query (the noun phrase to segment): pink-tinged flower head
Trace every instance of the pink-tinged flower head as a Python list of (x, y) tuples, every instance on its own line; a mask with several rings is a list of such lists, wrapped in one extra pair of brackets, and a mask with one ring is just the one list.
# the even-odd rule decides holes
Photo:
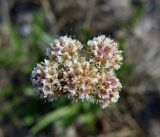
[(45, 98), (51, 99), (57, 91), (61, 89), (61, 86), (59, 82), (58, 77), (57, 67), (58, 67), (56, 62), (47, 60), (46, 60), (40, 64), (37, 64), (37, 65), (32, 72), (32, 82), (34, 86), (35, 86), (38, 91), (40, 91), (41, 96)]
[(38, 64), (32, 71), (32, 82), (38, 91), (40, 91), (40, 95), (45, 98), (51, 100), (60, 96), (66, 96), (72, 99), (76, 100), (78, 99), (83, 100), (87, 100), (93, 103), (97, 103), (104, 107), (108, 106), (110, 103), (114, 103), (118, 101), (119, 97), (119, 92), (122, 87), (120, 82), (115, 73), (115, 69), (119, 69), (122, 59), (121, 51), (118, 48), (118, 44), (109, 38), (108, 38), (103, 35), (88, 41), (88, 47), (84, 49), (82, 44), (79, 41), (66, 36), (62, 37), (58, 39), (54, 40), (47, 52), (48, 54), (48, 60), (45, 59), (42, 63)]
[(116, 69), (116, 70), (120, 68), (120, 66), (122, 63), (123, 58), (122, 55), (122, 51), (118, 49), (118, 44), (114, 41), (109, 38), (108, 38), (103, 35), (98, 37), (97, 37), (92, 40), (89, 40), (88, 42), (88, 46), (90, 46), (90, 51), (92, 56), (92, 60), (97, 64), (98, 64), (99, 67), (112, 68)]
[[(121, 83), (120, 83), (118, 78), (116, 76), (113, 71), (108, 71), (110, 72), (103, 72), (100, 79), (99, 78), (99, 83), (98, 81), (99, 85), (97, 87), (96, 93), (97, 97), (97, 101), (100, 102), (102, 102), (100, 103), (102, 106), (106, 105), (108, 105), (113, 102), (114, 102), (114, 103), (118, 101), (119, 97), (119, 91), (122, 87)], [(103, 104), (101, 104), (101, 103), (103, 102)]]
[(66, 60), (70, 60), (73, 56), (78, 56), (78, 55), (82, 48), (82, 44), (79, 41), (66, 36), (62, 36), (64, 37), (60, 37), (59, 39), (55, 39), (53, 42), (53, 43), (50, 44), (50, 48), (48, 50), (48, 54), (49, 58), (51, 58), (55, 59), (59, 62), (62, 62)]

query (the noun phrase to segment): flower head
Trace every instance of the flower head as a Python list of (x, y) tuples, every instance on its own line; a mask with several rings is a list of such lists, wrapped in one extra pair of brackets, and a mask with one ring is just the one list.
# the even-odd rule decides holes
[(60, 38), (53, 41), (54, 42), (50, 44), (50, 48), (48, 49), (48, 53), (47, 53), (49, 58), (55, 59), (57, 62), (62, 63), (67, 60), (71, 60), (73, 58), (71, 57), (78, 56), (79, 53), (82, 48), (82, 44), (79, 41), (66, 36), (62, 36), (64, 37), (60, 37)]
[(92, 59), (92, 61), (98, 65), (99, 67), (112, 68), (116, 69), (116, 70), (120, 68), (120, 66), (122, 63), (123, 58), (121, 52), (122, 54), (122, 51), (118, 49), (118, 44), (114, 41), (111, 39), (107, 37), (104, 36), (106, 35), (102, 35), (98, 37), (97, 37), (92, 40), (89, 40), (87, 44), (88, 44)]
[[(84, 53), (82, 54), (83, 45), (79, 41), (66, 36), (60, 38), (55, 40), (50, 44), (50, 48), (48, 48), (48, 60), (45, 59), (42, 63), (38, 64), (32, 71), (32, 83), (40, 93), (42, 97), (52, 100), (60, 96), (66, 96), (75, 100), (79, 99), (83, 100), (87, 100), (91, 102), (97, 103), (104, 107), (108, 106), (111, 102), (117, 102), (119, 97), (119, 91), (122, 87), (120, 82), (115, 73), (115, 69), (119, 69), (119, 68), (122, 63), (122, 57), (121, 52), (118, 48), (118, 44), (109, 38), (108, 38), (103, 35), (88, 41), (88, 51), (83, 51)], [(90, 53), (88, 57), (88, 52)]]

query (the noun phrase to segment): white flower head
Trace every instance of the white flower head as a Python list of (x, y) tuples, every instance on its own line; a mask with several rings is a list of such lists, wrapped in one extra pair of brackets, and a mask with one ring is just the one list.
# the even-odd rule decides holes
[(79, 41), (67, 36), (60, 37), (59, 39), (55, 39), (50, 45), (50, 48), (47, 49), (47, 53), (48, 59), (46, 59), (41, 63), (36, 65), (32, 72), (32, 76), (31, 76), (33, 84), (39, 92), (42, 97), (47, 99), (51, 101), (60, 96), (65, 96), (71, 99), (77, 100), (78, 99), (83, 100), (87, 100), (93, 103), (98, 103), (103, 107), (107, 107), (110, 103), (114, 103), (118, 101), (119, 97), (119, 92), (122, 87), (120, 82), (115, 73), (115, 70), (119, 69), (123, 59), (122, 55), (122, 51), (120, 51), (117, 43), (111, 39), (106, 37), (105, 34), (97, 37), (93, 38), (93, 40), (89, 40), (87, 44), (88, 46), (87, 51), (84, 50), (82, 45)]
[(99, 67), (112, 68), (116, 69), (117, 70), (119, 69), (122, 63), (123, 58), (122, 55), (122, 51), (118, 49), (119, 47), (117, 43), (118, 42), (116, 42), (111, 39), (107, 37), (104, 36), (106, 35), (103, 35), (96, 37), (92, 40), (89, 40), (88, 43), (87, 43), (90, 49), (91, 55), (92, 55), (92, 59), (94, 63), (98, 64)]

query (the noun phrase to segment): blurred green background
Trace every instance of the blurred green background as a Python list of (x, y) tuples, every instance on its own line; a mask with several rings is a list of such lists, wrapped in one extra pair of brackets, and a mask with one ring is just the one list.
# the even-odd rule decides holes
[[(160, 0), (0, 0), (0, 107), (0, 137), (160, 137), (160, 46)], [(63, 35), (67, 35), (80, 40), (84, 43), (89, 39), (104, 33), (107, 36), (119, 41), (120, 47), (123, 51), (124, 63), (121, 69), (116, 72), (123, 85), (119, 102), (103, 110), (97, 105), (86, 102), (72, 102), (66, 98), (61, 97), (57, 100), (52, 102), (48, 102), (40, 98), (38, 94), (34, 91), (30, 78), (32, 70), (37, 63), (42, 61), (45, 56), (45, 50), (54, 39)]]

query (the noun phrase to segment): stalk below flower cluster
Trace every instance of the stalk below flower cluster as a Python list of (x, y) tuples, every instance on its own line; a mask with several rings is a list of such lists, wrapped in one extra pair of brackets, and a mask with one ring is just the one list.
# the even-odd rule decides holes
[(50, 44), (50, 48), (47, 49), (47, 59), (40, 63), (36, 65), (32, 72), (32, 76), (31, 76), (33, 84), (39, 92), (42, 97), (47, 99), (52, 100), (60, 96), (66, 96), (74, 100), (78, 100), (79, 99), (83, 100), (87, 100), (91, 102), (99, 104), (103, 107), (107, 107), (110, 103), (118, 101), (119, 96), (119, 92), (122, 86), (119, 80), (116, 76), (115, 71), (119, 69), (122, 63), (123, 58), (122, 57), (122, 52), (119, 48), (118, 44), (114, 41), (108, 38), (103, 35), (97, 37), (92, 40), (89, 40), (86, 46), (85, 50), (84, 47), (79, 41), (66, 36), (61, 37), (55, 40)]

